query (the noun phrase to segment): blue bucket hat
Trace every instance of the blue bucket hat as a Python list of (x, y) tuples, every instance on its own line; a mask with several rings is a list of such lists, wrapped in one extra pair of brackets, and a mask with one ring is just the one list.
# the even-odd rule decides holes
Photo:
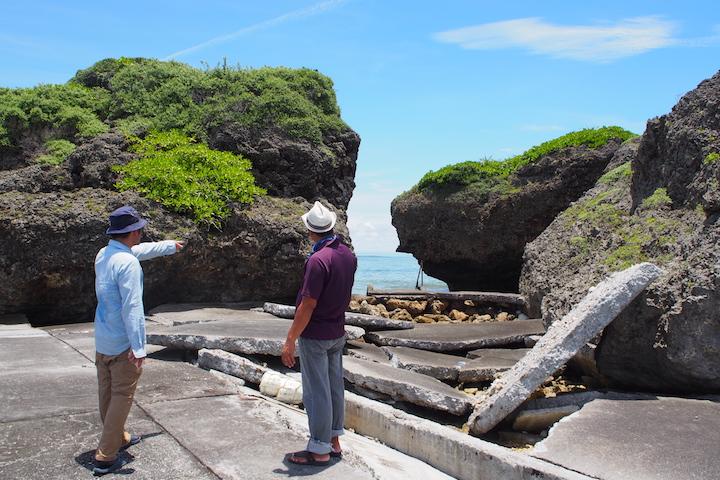
[(135, 209), (129, 206), (124, 206), (117, 209), (110, 214), (109, 220), (110, 226), (106, 231), (107, 235), (123, 234), (144, 228), (147, 224), (147, 221), (141, 217)]

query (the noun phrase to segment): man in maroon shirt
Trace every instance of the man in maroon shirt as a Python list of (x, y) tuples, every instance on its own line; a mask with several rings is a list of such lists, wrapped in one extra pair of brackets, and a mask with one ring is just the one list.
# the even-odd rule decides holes
[(331, 456), (339, 459), (342, 455), (339, 438), (344, 432), (344, 388), (342, 354), (345, 342), (344, 315), (350, 299), (358, 259), (333, 231), (337, 215), (317, 201), (310, 211), (301, 217), (314, 244), (310, 255), (305, 265), (303, 283), (297, 297), (295, 318), (289, 330), (282, 354), (282, 362), (289, 367), (295, 366), (295, 342), (298, 341), (300, 363), (302, 375), (303, 401), (308, 417), (310, 437), (306, 450), (290, 454), (289, 462), (310, 465), (328, 465)]

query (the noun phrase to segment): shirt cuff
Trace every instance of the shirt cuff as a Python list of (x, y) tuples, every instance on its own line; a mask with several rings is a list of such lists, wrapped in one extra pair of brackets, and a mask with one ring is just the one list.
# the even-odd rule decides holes
[(132, 349), (133, 355), (134, 353), (135, 358), (143, 358), (147, 356), (146, 352), (144, 348), (140, 348), (142, 349)]

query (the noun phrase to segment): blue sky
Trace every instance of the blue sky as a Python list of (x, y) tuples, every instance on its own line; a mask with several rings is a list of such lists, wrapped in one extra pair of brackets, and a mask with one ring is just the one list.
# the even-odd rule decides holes
[(78, 70), (106, 57), (141, 56), (182, 61), (197, 66), (218, 64), (225, 56), (229, 64), (251, 67), (284, 65), (317, 69), (333, 78), (344, 120), (362, 136), (356, 180), (357, 186), (349, 211), (352, 238), (359, 252), (393, 251), (398, 242), (388, 214), (392, 198), (414, 185), (425, 172), (451, 163), (486, 158), (504, 159), (548, 139), (582, 128), (616, 124), (641, 134), (647, 119), (668, 112), (680, 96), (720, 69), (720, 10), (714, 1), (605, 1), (601, 2), (345, 0), (210, 1), (95, 2), (69, 1), (4, 2), (0, 19), (0, 85), (12, 87), (65, 82)]

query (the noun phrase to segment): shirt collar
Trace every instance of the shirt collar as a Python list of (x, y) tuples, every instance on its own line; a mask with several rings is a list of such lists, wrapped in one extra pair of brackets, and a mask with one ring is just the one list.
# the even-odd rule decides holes
[(108, 246), (119, 249), (129, 252), (132, 252), (132, 249), (123, 243), (117, 240), (112, 239), (110, 240), (109, 241)]

